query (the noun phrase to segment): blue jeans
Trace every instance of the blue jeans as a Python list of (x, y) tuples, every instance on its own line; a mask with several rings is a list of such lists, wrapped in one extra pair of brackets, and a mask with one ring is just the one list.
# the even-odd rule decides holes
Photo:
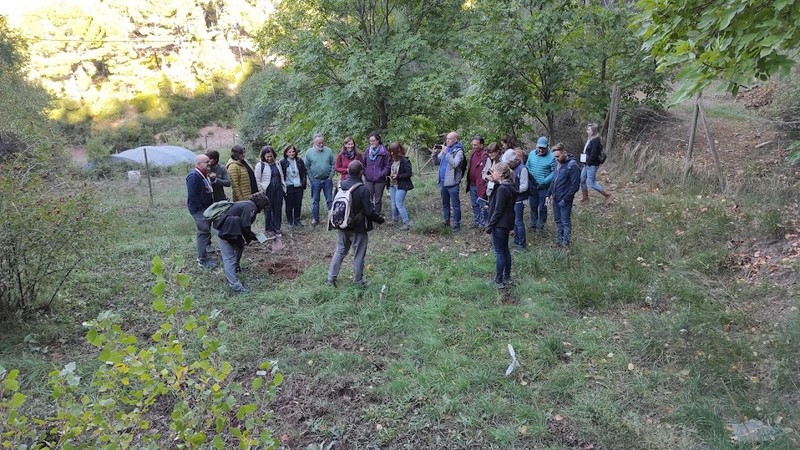
[(472, 210), (473, 210), (474, 224), (480, 227), (484, 227), (486, 226), (488, 211), (487, 204), (487, 200), (477, 195), (477, 185), (472, 185), (470, 185), (470, 198)]
[(587, 185), (588, 180), (588, 186), (595, 190), (599, 192), (603, 192), (604, 188), (596, 182), (596, 173), (600, 166), (592, 165), (584, 165), (584, 166), (581, 172), (580, 183), (580, 189), (585, 192), (588, 190)]
[(452, 204), (453, 219), (452, 224), (453, 229), (457, 229), (460, 227), (461, 219), (461, 210), (459, 194), (460, 188), (460, 184), (455, 184), (457, 185), (444, 187), (445, 186), (440, 186), (440, 191), (442, 202), (442, 209), (444, 221), (447, 225), (451, 223), (451, 213), (450, 209)]
[(526, 234), (526, 230), (524, 218), (524, 208), (525, 204), (524, 200), (515, 202), (514, 207), (515, 217), (514, 230), (514, 243), (517, 249), (523, 250), (527, 247)]
[(320, 195), (320, 191), (323, 191), (326, 201), (327, 210), (329, 211), (332, 205), (333, 197), (332, 191), (333, 185), (331, 179), (325, 179), (321, 180), (317, 179), (311, 179), (311, 186), (312, 208), (312, 220), (319, 223)]
[(230, 289), (236, 292), (245, 289), (235, 273), (240, 269), (240, 262), (244, 248), (244, 244), (241, 242), (235, 242), (224, 240), (219, 237), (219, 231), (216, 231), (219, 241), (220, 251), (223, 262), (224, 271)]
[(546, 200), (549, 189), (538, 189), (529, 196), (529, 203), (531, 211), (530, 227), (539, 230), (543, 230), (547, 219), (547, 209)]
[(571, 201), (561, 200), (553, 205), (553, 213), (555, 222), (557, 226), (557, 245), (566, 247), (570, 245), (571, 223), (571, 211), (573, 202)]
[(390, 186), (390, 193), (392, 218), (393, 222), (397, 220), (398, 216), (402, 219), (403, 224), (409, 224), (409, 219), (407, 211), (404, 205), (405, 198), (407, 194), (407, 190), (398, 189), (397, 186)]
[(512, 264), (511, 253), (509, 249), (509, 238), (510, 230), (503, 228), (494, 228), (492, 231), (492, 238), (493, 246), (496, 258), (496, 268), (495, 283), (502, 283), (511, 279), (511, 265)]

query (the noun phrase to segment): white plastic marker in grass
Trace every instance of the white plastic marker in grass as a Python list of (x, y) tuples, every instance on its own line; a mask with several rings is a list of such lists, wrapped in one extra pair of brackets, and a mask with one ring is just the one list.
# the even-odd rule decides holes
[(383, 284), (380, 291), (380, 300), (383, 300), (388, 289), (386, 285), (384, 284)]
[(511, 362), (506, 371), (505, 376), (509, 376), (515, 369), (521, 366), (521, 365), (517, 359), (515, 351), (512, 345), (509, 342), (508, 346), (508, 350), (511, 357)]

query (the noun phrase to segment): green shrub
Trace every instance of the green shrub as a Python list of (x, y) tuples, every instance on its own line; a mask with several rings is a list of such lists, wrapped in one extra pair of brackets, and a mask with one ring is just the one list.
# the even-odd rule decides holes
[(87, 189), (70, 192), (66, 184), (56, 185), (44, 178), (52, 174), (41, 175), (35, 172), (12, 171), (9, 166), (0, 166), (3, 170), (0, 181), (0, 249), (0, 322), (36, 310), (49, 309), (65, 281), (81, 263), (83, 252), (102, 238), (101, 230), (106, 226), (107, 216), (98, 211), (92, 194)]
[[(55, 412), (46, 418), (26, 417), (21, 411), (27, 396), (19, 392), (18, 371), (0, 368), (0, 446), (38, 449), (47, 448), (156, 448), (163, 447), (194, 448), (276, 448), (278, 444), (266, 422), (270, 416), (268, 406), (283, 378), (270, 363), (261, 363), (247, 386), (232, 380), (233, 366), (222, 357), (222, 347), (215, 335), (228, 327), (216, 310), (209, 314), (193, 315), (192, 298), (185, 294), (190, 281), (188, 274), (178, 273), (173, 277), (157, 256), (151, 269), (156, 278), (153, 307), (163, 322), (146, 344), (140, 344), (136, 335), (123, 332), (118, 316), (111, 312), (102, 313), (96, 320), (83, 324), (90, 329), (86, 336), (88, 342), (99, 349), (99, 364), (88, 384), (77, 374), (75, 362), (49, 373)], [(166, 405), (171, 410), (166, 423), (161, 422), (162, 414), (158, 411)]]

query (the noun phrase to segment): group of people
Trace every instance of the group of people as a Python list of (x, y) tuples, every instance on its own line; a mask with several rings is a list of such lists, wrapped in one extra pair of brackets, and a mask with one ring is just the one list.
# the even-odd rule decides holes
[[(274, 239), (281, 236), (282, 212), (284, 202), (287, 224), (292, 227), (301, 227), (300, 213), (304, 191), (311, 183), (312, 225), (320, 225), (320, 199), (325, 196), (326, 208), (330, 212), (334, 198), (334, 174), (341, 174), (336, 191), (347, 192), (353, 222), (342, 228), (327, 226), (338, 231), (337, 245), (328, 271), (327, 282), (335, 287), (343, 258), (354, 248), (354, 282), (364, 284), (363, 271), (369, 232), (375, 223), (384, 223), (382, 212), (384, 190), (389, 189), (391, 204), (391, 223), (399, 225), (401, 230), (409, 230), (410, 220), (405, 205), (406, 193), (413, 188), (411, 164), (399, 142), (384, 146), (379, 133), (369, 135), (369, 146), (362, 154), (351, 137), (345, 138), (341, 149), (336, 156), (318, 133), (302, 159), (292, 143), (284, 147), (282, 160), (278, 161), (276, 151), (270, 146), (264, 146), (254, 169), (246, 162), (244, 149), (237, 145), (231, 151), (231, 158), (226, 166), (219, 165), (219, 152), (211, 151), (197, 157), (195, 169), (187, 176), (188, 206), (197, 227), (197, 262), (204, 268), (216, 267), (207, 254), (212, 226), (220, 240), (220, 249), (229, 286), (235, 292), (246, 292), (237, 276), (244, 245), (257, 237), (251, 228), (258, 213), (265, 213), (265, 234)], [(457, 132), (448, 132), (444, 145), (434, 146), (430, 157), (439, 168), (437, 174), (445, 226), (456, 232), (461, 229), (462, 215), (460, 201), (461, 181), (465, 178), (473, 214), (472, 228), (479, 228), (491, 235), (496, 259), (495, 286), (502, 289), (511, 284), (511, 252), (509, 241), (513, 231), (514, 252), (522, 252), (527, 246), (525, 203), (530, 207), (529, 229), (535, 233), (543, 233), (550, 206), (556, 226), (556, 246), (569, 250), (571, 233), (571, 212), (576, 192), (582, 190), (582, 201), (588, 201), (588, 187), (601, 193), (609, 205), (614, 197), (596, 181), (597, 170), (605, 158), (596, 123), (587, 125), (587, 139), (578, 163), (561, 142), (551, 147), (544, 135), (537, 140), (536, 148), (528, 153), (515, 146), (511, 136), (485, 146), (484, 138), (477, 136), (472, 139), (469, 158)], [(224, 187), (231, 187), (234, 205), (222, 217), (211, 223), (202, 214), (213, 202), (226, 199)]]
[[(372, 223), (383, 223), (382, 206), (384, 192), (388, 189), (391, 201), (391, 223), (399, 225), (400, 230), (409, 230), (411, 224), (405, 204), (406, 193), (413, 189), (412, 166), (402, 145), (398, 143), (384, 145), (378, 132), (369, 135), (369, 147), (362, 153), (357, 148), (352, 137), (345, 138), (341, 149), (335, 157), (322, 135), (316, 134), (302, 159), (296, 147), (290, 143), (283, 148), (283, 159), (279, 161), (275, 151), (269, 144), (261, 149), (258, 162), (253, 167), (246, 161), (244, 148), (236, 144), (231, 150), (230, 161), (224, 166), (219, 163), (220, 154), (213, 150), (196, 157), (195, 167), (187, 176), (187, 206), (195, 221), (197, 232), (197, 264), (210, 270), (217, 266), (209, 256), (212, 227), (220, 240), (220, 250), (230, 290), (239, 293), (247, 291), (237, 277), (244, 245), (257, 238), (252, 228), (258, 214), (264, 213), (264, 239), (280, 239), (284, 203), (287, 224), (291, 227), (302, 227), (301, 212), (303, 195), (310, 181), (312, 206), (312, 226), (320, 225), (320, 199), (325, 196), (326, 209), (330, 212), (334, 198), (334, 174), (340, 174), (337, 191), (354, 189), (352, 207), (356, 221), (345, 229), (339, 229), (339, 237), (328, 277), (329, 284), (335, 284), (341, 262), (352, 246), (355, 253), (355, 283), (363, 284), (363, 268), (367, 240), (366, 233), (372, 229)], [(233, 205), (214, 221), (209, 221), (203, 213), (215, 202), (227, 200), (224, 187), (230, 187)]]
[(447, 134), (445, 145), (434, 147), (430, 156), (438, 167), (438, 183), (441, 195), (444, 226), (455, 232), (460, 230), (462, 218), (459, 193), (462, 179), (466, 177), (466, 191), (469, 195), (473, 214), (472, 228), (484, 229), (492, 238), (496, 261), (496, 272), (494, 282), (497, 288), (503, 289), (511, 283), (511, 253), (509, 240), (513, 230), (514, 251), (521, 252), (527, 247), (527, 239), (524, 212), (526, 202), (530, 207), (529, 229), (536, 233), (543, 233), (550, 203), (556, 225), (556, 245), (565, 251), (569, 250), (571, 233), (571, 213), (575, 194), (581, 189), (583, 202), (589, 201), (588, 187), (601, 193), (609, 205), (613, 199), (612, 194), (596, 182), (596, 171), (605, 159), (597, 123), (590, 123), (587, 127), (587, 140), (580, 155), (581, 167), (561, 142), (550, 148), (548, 139), (542, 135), (537, 141), (536, 148), (527, 154), (521, 148), (515, 147), (511, 137), (504, 137), (499, 144), (491, 143), (486, 148), (483, 136), (475, 136), (471, 142), (471, 152), (468, 161), (464, 147), (455, 131)]

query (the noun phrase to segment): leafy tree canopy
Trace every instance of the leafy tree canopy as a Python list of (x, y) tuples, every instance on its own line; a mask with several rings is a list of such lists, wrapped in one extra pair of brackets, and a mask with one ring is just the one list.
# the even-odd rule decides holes
[[(258, 36), (259, 44), (282, 61), (286, 76), (281, 83), (297, 92), (294, 98), (276, 99), (267, 110), (282, 111), (280, 117), (289, 117), (295, 125), (292, 130), (277, 137), (266, 126), (262, 131), (265, 136), (287, 140), (309, 140), (310, 136), (297, 134), (311, 129), (340, 137), (352, 133), (365, 133), (377, 129), (393, 136), (414, 139), (419, 125), (432, 118), (445, 127), (460, 113), (452, 107), (451, 99), (460, 93), (461, 86), (454, 58), (446, 51), (459, 36), (461, 3), (453, 0), (428, 1), (402, 0), (371, 1), (359, 0), (303, 0), (299, 1), (282, 1)], [(275, 83), (269, 83), (264, 87), (265, 93), (274, 89)], [(261, 93), (260, 98), (275, 98)]]
[(754, 79), (765, 80), (775, 73), (789, 71), (794, 64), (791, 54), (800, 45), (800, 8), (791, 0), (730, 0), (723, 2), (710, 2), (703, 0), (642, 0), (637, 4), (642, 11), (636, 22), (645, 41), (644, 46), (656, 59), (660, 70), (678, 69), (677, 78), (681, 83), (677, 93), (677, 101), (681, 101), (704, 89), (714, 80), (719, 78), (726, 82), (728, 91), (735, 94), (741, 86), (750, 85)]
[(588, 2), (566, 0), (548, 1), (501, 0), (483, 0), (475, 2), (470, 29), (471, 37), (465, 43), (465, 56), (472, 69), (480, 101), (488, 105), (506, 129), (513, 132), (530, 127), (530, 118), (539, 123), (533, 127), (549, 135), (557, 134), (556, 118), (565, 112), (580, 111), (584, 117), (599, 120), (606, 114), (612, 84), (617, 83), (626, 97), (631, 100), (635, 91), (644, 92), (648, 98), (658, 101), (663, 95), (662, 77), (655, 75), (655, 67), (650, 63), (643, 62), (644, 54), (639, 54), (640, 41), (627, 27), (633, 11), (625, 7), (605, 7)]

